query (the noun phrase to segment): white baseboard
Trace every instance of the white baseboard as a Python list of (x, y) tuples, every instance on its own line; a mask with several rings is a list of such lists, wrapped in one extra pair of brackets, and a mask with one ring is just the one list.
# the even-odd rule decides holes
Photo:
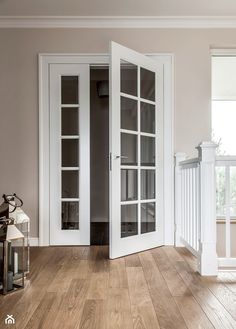
[(39, 238), (37, 237), (31, 237), (29, 238), (30, 246), (39, 246)]

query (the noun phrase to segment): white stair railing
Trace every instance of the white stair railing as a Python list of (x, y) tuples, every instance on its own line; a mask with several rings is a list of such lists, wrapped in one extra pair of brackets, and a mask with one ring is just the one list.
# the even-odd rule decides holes
[(175, 221), (176, 227), (175, 242), (176, 246), (184, 246), (190, 250), (198, 259), (198, 270), (201, 275), (217, 275), (218, 271), (218, 263), (216, 251), (216, 203), (215, 199), (216, 195), (215, 182), (215, 152), (217, 145), (212, 142), (202, 142), (198, 147), (198, 157), (193, 159), (186, 160), (185, 154), (181, 153), (176, 153), (175, 182)]
[[(176, 164), (180, 164), (176, 168), (176, 179), (178, 177), (178, 184), (176, 184), (176, 188), (180, 191), (176, 191), (176, 206), (179, 216), (180, 220), (178, 224), (178, 230), (176, 235), (176, 244), (180, 245), (184, 245), (196, 256), (198, 255), (199, 247), (199, 230), (200, 200), (199, 177), (199, 160), (198, 158), (187, 160), (183, 160), (179, 163), (179, 153), (176, 156)], [(178, 243), (177, 241), (178, 236)]]

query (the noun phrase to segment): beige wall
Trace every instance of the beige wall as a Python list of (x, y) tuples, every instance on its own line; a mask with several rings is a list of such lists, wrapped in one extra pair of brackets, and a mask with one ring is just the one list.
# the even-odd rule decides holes
[(110, 39), (144, 53), (159, 52), (175, 53), (175, 92), (176, 98), (175, 121), (175, 151), (184, 151), (191, 155), (196, 144), (201, 140), (210, 140), (210, 132), (211, 65), (209, 51), (210, 45), (231, 45), (236, 44), (236, 30), (116, 30), (109, 29), (101, 30), (84, 29), (78, 30), (62, 29), (52, 30), (24, 29), (20, 30), (8, 29), (0, 29), (0, 149), (1, 153), (0, 168), (0, 193), (7, 192), (17, 192), (25, 200), (25, 209), (32, 218), (32, 236), (38, 236), (38, 65), (37, 53), (83, 53), (108, 52)]

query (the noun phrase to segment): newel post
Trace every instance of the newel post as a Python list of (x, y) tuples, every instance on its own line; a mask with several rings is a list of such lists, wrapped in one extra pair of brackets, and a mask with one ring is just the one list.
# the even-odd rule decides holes
[(197, 148), (199, 153), (200, 165), (200, 222), (199, 249), (198, 266), (198, 270), (201, 275), (209, 276), (213, 276), (218, 274), (218, 262), (216, 250), (216, 194), (215, 171), (215, 157), (217, 145), (212, 142), (202, 142)]
[(186, 154), (181, 152), (179, 152), (175, 154), (175, 246), (178, 247), (184, 246), (183, 245), (180, 240), (181, 233), (182, 211), (182, 190), (181, 171), (180, 162), (186, 160)]

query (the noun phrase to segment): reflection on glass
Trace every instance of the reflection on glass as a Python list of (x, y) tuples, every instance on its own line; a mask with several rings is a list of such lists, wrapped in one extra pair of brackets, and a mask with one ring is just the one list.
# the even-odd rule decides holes
[(141, 111), (141, 132), (151, 133), (155, 133), (155, 107), (154, 105), (142, 102), (141, 103), (140, 107)]
[(142, 200), (151, 199), (155, 199), (155, 170), (143, 170), (142, 168), (141, 173), (141, 198)]
[(236, 223), (234, 222), (235, 223), (231, 223), (230, 227), (231, 243), (231, 254), (230, 256), (234, 258), (236, 258)]
[[(235, 219), (236, 215), (236, 167), (230, 167), (230, 197), (231, 209), (230, 213), (232, 217), (231, 218), (231, 219)], [(232, 218), (233, 217), (235, 218)], [(236, 236), (235, 237), (236, 239)]]
[(133, 204), (131, 205), (121, 205), (121, 238), (130, 236), (137, 235), (138, 233), (138, 227), (137, 208), (137, 204)]
[(121, 160), (121, 164), (130, 165), (137, 165), (137, 136), (132, 134), (121, 133), (121, 153), (122, 157)]
[(79, 146), (78, 139), (63, 139), (62, 142), (62, 166), (65, 167), (75, 167), (79, 166)]
[(226, 234), (225, 223), (217, 223), (217, 246), (216, 244), (217, 253), (218, 257), (226, 257)]
[(155, 138), (151, 137), (143, 136), (141, 136), (141, 165), (144, 166), (154, 166), (155, 164)]
[(130, 130), (137, 131), (137, 101), (135, 100), (123, 97), (121, 97), (121, 129), (126, 129)]
[(121, 172), (121, 201), (128, 201), (137, 200), (137, 170), (129, 169), (122, 169)]
[(141, 233), (153, 232), (156, 228), (155, 227), (156, 222), (155, 219), (155, 203), (142, 203), (141, 206)]
[(121, 63), (120, 79), (121, 87), (121, 92), (135, 96), (137, 96), (137, 75), (138, 69), (137, 71), (137, 66), (128, 62), (122, 60)]
[(79, 183), (79, 173), (78, 171), (74, 171), (68, 170), (70, 171), (62, 171), (62, 198), (78, 198), (79, 196), (79, 191), (78, 187)]
[(64, 135), (78, 135), (79, 133), (78, 108), (62, 108), (62, 115), (61, 122), (62, 130), (61, 134)]
[(230, 207), (230, 212), (231, 220), (235, 220), (236, 218), (235, 219), (236, 215), (236, 204), (232, 204)]
[(225, 210), (226, 198), (225, 179), (225, 167), (216, 167), (216, 211), (217, 217), (224, 217), (226, 213)]
[(140, 72), (141, 82), (141, 98), (144, 98), (153, 101), (155, 101), (155, 72), (142, 68), (141, 68)]
[(79, 91), (78, 90), (79, 87), (78, 76), (62, 76), (61, 79), (61, 103), (64, 104), (78, 104), (79, 101), (78, 98)]
[(78, 230), (79, 228), (79, 202), (64, 202), (63, 200), (62, 205), (62, 211), (61, 226), (62, 230)]

